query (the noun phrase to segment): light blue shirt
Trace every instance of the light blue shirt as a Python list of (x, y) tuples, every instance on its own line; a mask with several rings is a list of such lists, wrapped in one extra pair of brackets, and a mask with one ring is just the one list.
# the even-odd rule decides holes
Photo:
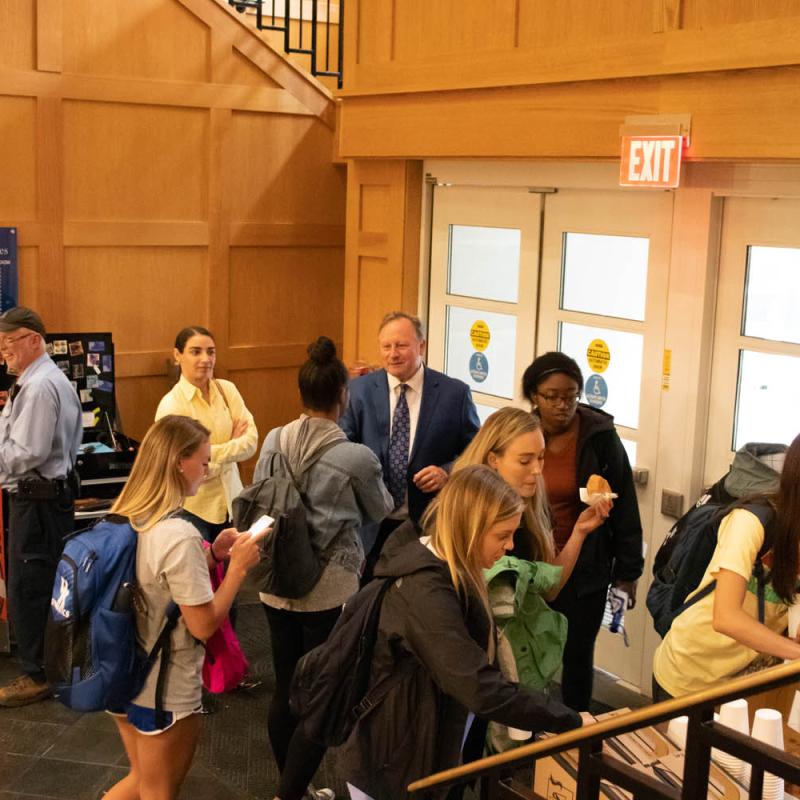
[(65, 478), (73, 467), (82, 438), (82, 410), (75, 390), (65, 375), (45, 352), (23, 371), (16, 382), (19, 388), (13, 401), (8, 402), (0, 415), (0, 486), (12, 490), (21, 479), (50, 479)]

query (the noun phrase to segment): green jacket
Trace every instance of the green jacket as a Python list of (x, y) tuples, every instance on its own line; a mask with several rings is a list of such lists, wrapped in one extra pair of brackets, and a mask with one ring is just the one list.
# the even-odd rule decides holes
[(509, 641), (513, 650), (521, 685), (540, 690), (547, 687), (560, 667), (567, 635), (567, 619), (561, 614), (551, 609), (541, 595), (559, 584), (563, 568), (542, 562), (531, 562), (507, 556), (497, 561), (491, 569), (485, 571), (494, 619)]

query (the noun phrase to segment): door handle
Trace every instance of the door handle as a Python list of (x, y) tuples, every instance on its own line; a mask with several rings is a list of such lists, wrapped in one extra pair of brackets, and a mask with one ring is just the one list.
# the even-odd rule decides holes
[(633, 482), (637, 485), (642, 487), (646, 486), (649, 480), (649, 469), (644, 467), (634, 466), (632, 469)]

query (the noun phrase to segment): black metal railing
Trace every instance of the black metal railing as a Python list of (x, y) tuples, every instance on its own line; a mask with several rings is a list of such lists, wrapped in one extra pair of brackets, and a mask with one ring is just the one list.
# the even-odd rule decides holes
[[(310, 71), (313, 76), (336, 77), (338, 88), (342, 88), (343, 58), (344, 0), (333, 3), (329, 0), (311, 0), (311, 13), (309, 18), (304, 12), (306, 2), (299, 0), (296, 4), (299, 13), (293, 18), (291, 14), (292, 0), (227, 0), (240, 14), (250, 9), (255, 9), (256, 27), (260, 30), (278, 31), (284, 33), (284, 49), (286, 53), (304, 54), (310, 56)], [(337, 11), (337, 23), (332, 23), (332, 14)], [(332, 50), (335, 41), (336, 51)]]
[[(543, 800), (532, 792), (530, 780), (523, 784), (512, 777), (523, 768), (536, 768), (536, 760), (575, 748), (579, 751), (576, 800), (595, 800), (599, 797), (601, 780), (606, 780), (633, 794), (634, 800), (707, 800), (711, 749), (717, 748), (751, 764), (749, 800), (761, 800), (765, 770), (794, 784), (800, 784), (800, 758), (735, 731), (714, 721), (714, 706), (742, 697), (746, 697), (796, 682), (800, 679), (800, 660), (727, 682), (717, 687), (643, 708), (579, 729), (439, 773), (412, 783), (408, 790), (419, 797), (439, 796), (444, 788), (482, 779), (481, 797), (490, 800)], [(658, 780), (603, 751), (603, 742), (612, 737), (666, 721), (680, 715), (689, 716), (684, 762), (684, 776), (690, 776), (678, 787)]]

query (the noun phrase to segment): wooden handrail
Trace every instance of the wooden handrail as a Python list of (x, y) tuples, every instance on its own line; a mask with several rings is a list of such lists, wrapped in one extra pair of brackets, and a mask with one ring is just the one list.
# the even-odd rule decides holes
[(731, 680), (717, 686), (635, 710), (625, 714), (508, 751), (443, 771), (413, 782), (407, 789), (411, 793), (430, 790), (454, 782), (462, 782), (488, 772), (496, 772), (501, 768), (505, 770), (550, 755), (598, 740), (621, 734), (649, 725), (653, 725), (684, 714), (699, 706), (716, 705), (745, 696), (756, 694), (790, 683), (800, 678), (800, 659)]

